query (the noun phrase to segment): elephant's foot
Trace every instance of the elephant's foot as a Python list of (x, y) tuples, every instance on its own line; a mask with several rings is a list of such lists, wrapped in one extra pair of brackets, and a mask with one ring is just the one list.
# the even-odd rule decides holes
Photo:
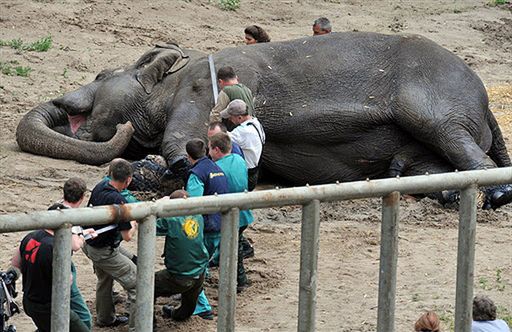
[(449, 208), (453, 208), (457, 209), (459, 207), (460, 197), (460, 193), (459, 191), (451, 190), (446, 190), (441, 192), (437, 195), (436, 196), (438, 200), (443, 206), (444, 207)]
[(494, 209), (494, 210), (508, 203), (512, 202), (512, 185), (507, 184), (505, 185), (501, 185), (489, 188), (485, 190), (486, 196), (485, 201), (483, 207), (484, 210)]

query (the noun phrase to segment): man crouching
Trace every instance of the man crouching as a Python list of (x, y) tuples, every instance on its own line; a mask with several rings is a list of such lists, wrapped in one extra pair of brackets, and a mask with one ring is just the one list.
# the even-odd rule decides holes
[[(161, 218), (157, 219), (157, 235), (166, 236), (165, 241), (164, 258), (166, 269), (156, 272), (155, 277), (155, 299), (159, 297), (169, 297), (175, 294), (181, 294), (181, 305), (177, 308), (167, 305), (163, 306), (163, 317), (170, 318), (178, 321), (187, 319), (193, 314), (199, 294), (202, 290), (205, 272), (208, 262), (208, 253), (203, 241), (204, 222), (201, 215), (192, 215), (194, 216)], [(170, 195), (170, 199), (179, 198), (186, 198), (189, 194), (184, 190), (177, 190)]]

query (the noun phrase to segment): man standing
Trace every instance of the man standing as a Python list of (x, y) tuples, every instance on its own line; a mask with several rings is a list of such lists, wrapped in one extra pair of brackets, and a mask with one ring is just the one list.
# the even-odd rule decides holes
[[(127, 292), (130, 309), (129, 325), (131, 331), (135, 329), (135, 316), (136, 266), (134, 262), (120, 252), (119, 246), (122, 240), (130, 241), (136, 230), (136, 221), (124, 221), (117, 224), (113, 223), (94, 227), (99, 234), (97, 238), (88, 241), (83, 250), (86, 255), (92, 260), (95, 273), (98, 278), (96, 292), (97, 325), (101, 327), (117, 326), (128, 322), (128, 318), (123, 316), (116, 316), (112, 292), (113, 280), (117, 281)], [(127, 200), (119, 193), (126, 189), (131, 181), (133, 170), (131, 164), (123, 159), (117, 159), (110, 167), (111, 180), (107, 181), (101, 181), (92, 191), (88, 206), (97, 206), (117, 204), (125, 204)]]
[[(217, 121), (209, 124), (207, 134), (208, 138), (209, 138), (216, 134), (220, 132), (227, 133), (227, 127), (221, 121)], [(246, 237), (242, 235), (243, 256), (244, 260), (246, 258), (254, 257), (254, 249), (250, 242), (248, 241)], [(231, 141), (231, 153), (240, 155), (245, 161), (245, 157), (241, 148), (237, 143)], [(210, 266), (218, 266), (218, 256), (210, 261)]]
[(312, 28), (314, 36), (327, 34), (331, 33), (332, 29), (332, 26), (330, 20), (325, 17), (320, 17), (314, 21)]
[[(209, 138), (216, 134), (220, 132), (227, 133), (227, 127), (223, 123), (219, 121), (216, 121), (209, 124), (207, 134), (208, 138)], [(232, 142), (231, 152), (239, 155), (245, 160), (243, 152), (240, 146), (236, 143)]]
[[(166, 269), (156, 272), (155, 277), (155, 298), (177, 294), (181, 294), (181, 306), (177, 309), (165, 304), (162, 310), (164, 317), (168, 317), (178, 321), (184, 320), (192, 315), (195, 309), (198, 297), (201, 292), (205, 273), (208, 262), (208, 253), (204, 244), (203, 239), (204, 222), (201, 215), (194, 215), (182, 217), (159, 218), (156, 223), (157, 235), (165, 236), (165, 242), (164, 257)], [(189, 194), (183, 190), (177, 190), (170, 195), (169, 199), (186, 198)]]
[(248, 112), (247, 105), (243, 100), (235, 99), (229, 103), (227, 108), (223, 110), (220, 114), (223, 119), (228, 119), (237, 126), (230, 134), (232, 141), (240, 145), (244, 154), (248, 169), (249, 183), (248, 188), (251, 192), (255, 187), (257, 182), (259, 169), (259, 165), (265, 141), (265, 133), (261, 124), (256, 117), (251, 116)]
[[(190, 171), (186, 189), (190, 196), (194, 197), (228, 193), (228, 186), (227, 179), (222, 169), (206, 156), (206, 146), (203, 140), (196, 138), (187, 142), (186, 147), (187, 157), (193, 166)], [(219, 247), (220, 240), (221, 220), (221, 213), (215, 213), (208, 215), (203, 215), (204, 221), (204, 242), (210, 258), (215, 254)], [(213, 319), (213, 315), (211, 308), (203, 290), (199, 296), (198, 302), (194, 314), (206, 319)]]
[[(22, 241), (18, 250), (16, 250), (12, 259), (12, 265), (21, 270), (23, 282), (23, 305), (26, 314), (31, 317), (39, 332), (49, 332), (51, 328), (51, 313), (53, 256), (54, 230), (45, 229), (31, 232)], [(72, 262), (70, 273), (72, 280), (70, 302), (70, 332), (88, 332), (91, 328), (91, 315), (76, 284), (76, 270)], [(64, 201), (51, 205), (50, 210), (73, 208), (78, 208), (83, 200), (86, 189), (85, 181), (78, 178), (70, 178), (64, 185)], [(84, 245), (84, 234), (96, 235), (93, 229), (83, 230), (78, 226), (73, 226), (72, 231), (72, 250), (77, 251)]]
[[(248, 174), (245, 162), (239, 155), (231, 153), (231, 140), (228, 134), (221, 132), (210, 137), (209, 142), (209, 153), (211, 157), (224, 172), (228, 180), (229, 192), (232, 193), (243, 192), (248, 189)], [(240, 292), (250, 285), (246, 275), (243, 263), (243, 231), (253, 222), (254, 218), (250, 210), (241, 210), (239, 218), (239, 231), (238, 254), (237, 281), (237, 292)]]
[(221, 91), (219, 94), (217, 102), (210, 114), (210, 122), (220, 121), (219, 113), (226, 108), (230, 101), (237, 99), (243, 100), (246, 104), (250, 115), (253, 115), (254, 107), (254, 98), (249, 88), (240, 83), (237, 75), (232, 67), (227, 66), (219, 69), (217, 73), (217, 77)]

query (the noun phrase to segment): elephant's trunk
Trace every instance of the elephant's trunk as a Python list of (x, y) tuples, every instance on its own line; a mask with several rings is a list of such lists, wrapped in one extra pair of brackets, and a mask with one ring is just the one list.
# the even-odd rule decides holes
[(16, 133), (17, 142), (22, 150), (28, 152), (60, 159), (71, 159), (85, 164), (98, 165), (108, 162), (122, 154), (128, 145), (134, 132), (134, 130), (130, 122), (118, 125), (116, 134), (108, 141), (104, 142), (92, 142), (79, 140), (59, 133), (51, 128), (67, 124), (67, 113), (63, 110), (57, 107), (52, 102), (48, 102), (38, 106), (25, 115), (18, 125)]

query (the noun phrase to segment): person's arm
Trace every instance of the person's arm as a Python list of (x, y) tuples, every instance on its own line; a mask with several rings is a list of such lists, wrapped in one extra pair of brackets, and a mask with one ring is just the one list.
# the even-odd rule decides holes
[(229, 133), (229, 135), (232, 141), (239, 145), (239, 146), (242, 150), (245, 146), (245, 141), (242, 136), (240, 130), (241, 132), (241, 130), (240, 126), (239, 126)]
[(131, 225), (131, 228), (127, 229), (120, 230), (121, 235), (123, 240), (129, 242), (133, 237), (136, 231), (137, 227), (137, 222), (134, 220), (133, 220), (129, 222), (129, 225)]
[(191, 174), (189, 178), (187, 184), (186, 189), (187, 193), (188, 191), (189, 197), (198, 197), (203, 196), (204, 192), (204, 184), (195, 174)]
[(227, 94), (222, 90), (219, 94), (218, 97), (216, 105), (215, 105), (211, 111), (210, 116), (210, 122), (212, 122), (221, 121), (220, 112), (225, 109), (228, 105), (230, 101), (230, 100)]
[(167, 235), (168, 229), (168, 225), (169, 221), (167, 219), (169, 218), (158, 218), (156, 221), (156, 235), (158, 236), (162, 236)]
[(92, 228), (88, 228), (90, 229), (82, 230), (81, 234), (77, 234), (73, 233), (72, 236), (72, 251), (76, 252), (77, 251), (83, 247), (85, 243), (85, 240), (84, 236), (86, 235), (90, 235), (92, 240), (98, 236), (98, 235), (94, 229)]
[(21, 256), (19, 248), (16, 248), (13, 254), (13, 256), (11, 260), (11, 265), (16, 268), (19, 269), (21, 268)]

